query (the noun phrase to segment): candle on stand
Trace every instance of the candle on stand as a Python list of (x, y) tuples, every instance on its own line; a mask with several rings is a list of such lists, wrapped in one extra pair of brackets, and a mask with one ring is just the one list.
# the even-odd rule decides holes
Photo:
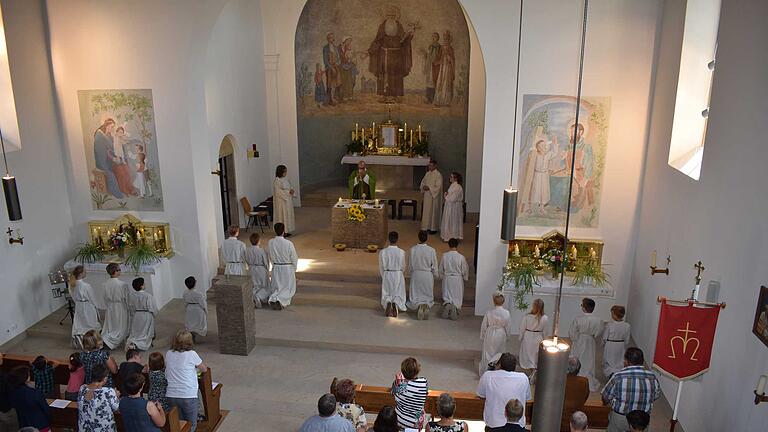
[(514, 246), (514, 256), (516, 257), (520, 257), (520, 252), (519, 247), (517, 243), (515, 243)]
[(571, 250), (572, 259), (576, 259), (577, 257), (577, 249), (575, 245), (572, 245)]
[(412, 148), (413, 146), (413, 129), (411, 129), (410, 132), (410, 144)]
[(596, 259), (597, 255), (595, 250), (593, 249), (595, 248), (590, 248), (590, 258), (592, 259)]
[(358, 135), (358, 123), (355, 123), (355, 139), (357, 139)]
[(656, 267), (657, 261), (657, 252), (655, 249), (652, 253), (651, 267)]
[(421, 141), (422, 139), (422, 129), (421, 124), (418, 124), (418, 140)]
[(539, 258), (540, 256), (540, 250), (539, 245), (536, 245), (535, 248), (534, 253), (534, 257)]
[(338, 205), (342, 205), (342, 197), (339, 197), (338, 201)]
[(377, 208), (379, 205), (379, 199), (376, 199), (374, 200), (375, 204), (374, 204)]
[(372, 122), (372, 131), (371, 129), (372, 137), (373, 137), (375, 133), (376, 123), (374, 122)]
[(404, 133), (404, 137), (407, 137), (407, 122), (405, 122), (403, 128)]

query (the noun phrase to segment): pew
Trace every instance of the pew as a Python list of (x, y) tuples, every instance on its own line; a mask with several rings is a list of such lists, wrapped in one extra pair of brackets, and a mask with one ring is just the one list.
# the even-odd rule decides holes
[[(425, 406), (425, 411), (437, 418), (437, 400), (442, 393), (450, 393), (456, 401), (456, 410), (453, 416), (458, 419), (469, 420), (483, 420), (484, 400), (478, 397), (475, 393), (467, 392), (448, 392), (430, 389)], [(389, 387), (373, 386), (358, 384), (356, 388), (356, 403), (362, 406), (366, 412), (378, 413), (381, 408), (387, 405), (394, 406), (394, 400)], [(608, 425), (608, 416), (610, 412), (610, 408), (602, 405), (599, 401), (592, 401), (588, 400), (583, 409), (589, 420), (590, 428), (597, 429), (606, 429)], [(526, 402), (525, 414), (527, 423), (530, 423), (533, 409), (533, 400)]]
[[(70, 402), (66, 408), (50, 408), (51, 420), (51, 427), (55, 430), (65, 429), (72, 430), (77, 430), (78, 406), (76, 402)], [(166, 422), (164, 427), (160, 429), (164, 432), (189, 432), (191, 428), (191, 423), (179, 419), (179, 412), (177, 407), (171, 407), (170, 411), (166, 413)], [(116, 412), (115, 417), (118, 432), (124, 431), (122, 419), (119, 412)], [(48, 399), (49, 404), (54, 400)]]

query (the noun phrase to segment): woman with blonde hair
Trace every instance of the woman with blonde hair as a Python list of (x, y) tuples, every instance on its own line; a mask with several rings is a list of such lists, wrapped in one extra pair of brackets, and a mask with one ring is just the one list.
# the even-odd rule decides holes
[(75, 348), (83, 348), (83, 336), (90, 330), (95, 330), (100, 331), (102, 327), (99, 321), (98, 309), (107, 309), (101, 303), (92, 286), (84, 280), (86, 276), (86, 271), (82, 265), (77, 265), (70, 274), (70, 280), (69, 284), (70, 294), (75, 304), (75, 310), (71, 334), (72, 338), (72, 343)]
[(521, 321), (519, 329), (519, 336), (521, 343), (519, 357), (519, 364), (522, 369), (537, 370), (538, 347), (545, 335), (548, 323), (548, 317), (544, 313), (544, 302), (538, 298), (533, 301), (532, 306), (530, 311)]
[(500, 354), (506, 351), (507, 338), (511, 333), (511, 328), (510, 313), (503, 307), (505, 300), (504, 295), (500, 292), (494, 292), (492, 299), (495, 307), (487, 312), (484, 317), (481, 326), (482, 354), (479, 366), (479, 375), (482, 376), (484, 372), (488, 370), (490, 361)]
[(91, 383), (93, 367), (100, 364), (105, 366), (111, 374), (105, 378), (107, 379), (105, 387), (113, 387), (112, 375), (117, 373), (118, 369), (117, 364), (109, 351), (104, 349), (104, 344), (99, 330), (90, 330), (82, 336), (82, 344), (84, 351), (80, 353), (80, 360), (83, 365), (84, 371), (84, 383)]
[(165, 354), (165, 372), (167, 381), (166, 396), (169, 405), (178, 407), (180, 412), (180, 418), (191, 423), (190, 432), (195, 432), (197, 424), (199, 410), (198, 397), (198, 378), (197, 373), (207, 371), (207, 367), (199, 356), (193, 349), (194, 345), (192, 334), (186, 330), (179, 330), (172, 341), (171, 349)]

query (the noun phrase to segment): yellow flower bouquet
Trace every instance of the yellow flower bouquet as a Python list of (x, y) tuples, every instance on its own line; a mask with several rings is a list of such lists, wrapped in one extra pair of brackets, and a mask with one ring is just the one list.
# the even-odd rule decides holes
[(352, 204), (347, 212), (348, 216), (348, 220), (354, 222), (362, 222), (366, 219), (366, 215), (364, 209), (358, 204)]

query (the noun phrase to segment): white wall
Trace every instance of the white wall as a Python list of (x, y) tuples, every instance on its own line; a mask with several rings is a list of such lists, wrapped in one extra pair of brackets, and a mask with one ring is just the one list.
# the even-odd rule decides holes
[(23, 217), (22, 221), (9, 224), (4, 199), (0, 211), (0, 228), (4, 231), (8, 226), (22, 230), (25, 244), (10, 246), (4, 232), (0, 247), (0, 275), (2, 275), (0, 311), (0, 345), (16, 336), (60, 306), (64, 302), (52, 299), (47, 274), (70, 258), (74, 243), (72, 220), (61, 136), (57, 118), (47, 53), (42, 2), (29, 0), (2, 0), (2, 7), (13, 88), (15, 95), (22, 149), (8, 154), (9, 169), (17, 178)]
[[(610, 96), (611, 106), (607, 157), (599, 229), (571, 229), (571, 237), (596, 238), (605, 240), (603, 261), (612, 277), (616, 298), (596, 298), (598, 315), (608, 320), (610, 304), (626, 302), (633, 254), (633, 237), (646, 129), (653, 50), (659, 6), (657, 1), (590, 1), (584, 73), (583, 96)], [(476, 313), (482, 314), (490, 307), (491, 294), (496, 286), (506, 254), (506, 244), (499, 240), (502, 192), (509, 182), (512, 159), (512, 121), (514, 106), (517, 28), (519, 6), (518, 2), (463, 0), (464, 5), (476, 29), (485, 60), (487, 89), (480, 226), (480, 242), (477, 275)], [(560, 94), (576, 96), (578, 57), (581, 28), (581, 2), (547, 0), (526, 3), (524, 13), (519, 106), (524, 94)], [(567, 328), (574, 316), (579, 313), (580, 297), (565, 297), (562, 305), (561, 326)], [(518, 235), (541, 235), (552, 228), (518, 227)], [(539, 296), (544, 299), (547, 310), (552, 311), (554, 296)]]
[[(695, 274), (692, 265), (699, 260), (704, 261), (703, 288), (711, 279), (721, 282), (720, 301), (727, 302), (727, 308), (721, 311), (709, 373), (685, 384), (680, 409), (680, 422), (685, 430), (727, 430), (750, 431), (765, 430), (768, 418), (765, 405), (754, 406), (752, 393), (759, 375), (768, 372), (768, 349), (751, 333), (760, 285), (768, 285), (768, 270), (765, 265), (768, 254), (768, 195), (765, 191), (765, 168), (768, 164), (768, 152), (765, 141), (768, 131), (767, 85), (768, 62), (762, 42), (768, 40), (768, 28), (764, 22), (768, 12), (768, 3), (743, 0), (725, 0), (723, 4), (719, 29), (718, 60), (713, 83), (710, 114), (700, 180), (696, 182), (667, 165), (685, 7), (676, 1), (666, 1), (657, 70), (637, 244), (628, 313), (636, 341), (650, 360), (653, 356), (659, 309), (655, 301), (657, 294), (679, 299), (690, 295)], [(648, 270), (650, 254), (655, 248), (660, 256), (668, 252), (672, 256), (671, 275), (651, 277)], [(674, 398), (676, 383), (664, 377), (660, 380), (668, 399)]]

